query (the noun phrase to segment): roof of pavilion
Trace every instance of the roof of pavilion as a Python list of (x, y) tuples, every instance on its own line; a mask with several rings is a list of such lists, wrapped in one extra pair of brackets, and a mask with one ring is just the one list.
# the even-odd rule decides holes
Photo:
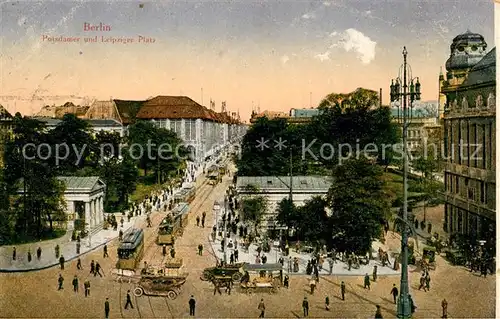
[[(250, 193), (252, 188), (256, 188), (260, 192), (268, 190), (278, 190), (289, 189), (290, 176), (238, 176), (236, 188), (240, 191), (244, 191), (247, 187)], [(299, 190), (303, 191), (307, 190), (316, 191), (328, 191), (332, 183), (331, 177), (327, 176), (293, 176), (292, 179), (293, 183), (292, 188), (294, 190)]]

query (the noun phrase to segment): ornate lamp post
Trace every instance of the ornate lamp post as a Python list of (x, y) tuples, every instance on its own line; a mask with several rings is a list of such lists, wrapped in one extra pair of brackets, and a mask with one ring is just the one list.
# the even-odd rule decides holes
[(414, 82), (411, 73), (411, 68), (407, 63), (407, 51), (405, 46), (403, 52), (403, 63), (400, 68), (398, 77), (394, 80), (391, 80), (390, 92), (391, 102), (402, 101), (398, 107), (398, 118), (399, 120), (399, 107), (402, 106), (403, 142), (403, 182), (404, 186), (403, 193), (403, 216), (402, 231), (401, 250), (402, 254), (401, 267), (400, 293), (397, 305), (397, 318), (411, 318), (412, 314), (411, 303), (409, 294), (408, 271), (408, 240), (410, 228), (408, 221), (408, 172), (409, 168), (408, 161), (408, 147), (407, 143), (408, 133), (408, 119), (411, 115), (412, 103), (416, 100), (420, 100), (420, 83), (417, 77)]

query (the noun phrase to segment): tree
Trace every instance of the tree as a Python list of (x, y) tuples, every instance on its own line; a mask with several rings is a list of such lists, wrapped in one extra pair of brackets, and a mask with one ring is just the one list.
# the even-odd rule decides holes
[(268, 205), (268, 201), (266, 197), (262, 196), (255, 196), (251, 197), (244, 197), (240, 203), (243, 214), (243, 220), (248, 221), (253, 223), (256, 235), (258, 227), (261, 222), (263, 217), (267, 210)]
[(303, 206), (299, 207), (300, 214), (302, 221), (299, 225), (299, 232), (305, 240), (312, 242), (326, 244), (329, 240), (332, 234), (331, 221), (325, 209), (327, 203), (326, 200), (319, 196), (316, 196), (311, 199), (306, 200)]
[(332, 237), (331, 244), (336, 247), (338, 251), (355, 252), (359, 254), (366, 254), (371, 248), (372, 241), (379, 238), (382, 233), (382, 226), (389, 216), (390, 208), (389, 202), (383, 191), (382, 169), (365, 158), (347, 160), (343, 165), (337, 165), (333, 171), (333, 182), (327, 196), (327, 201), (332, 213), (331, 221), (332, 229)]
[(291, 198), (287, 197), (278, 202), (277, 211), (276, 221), (280, 224), (289, 228), (297, 232), (301, 222), (301, 215), (299, 210), (290, 199)]

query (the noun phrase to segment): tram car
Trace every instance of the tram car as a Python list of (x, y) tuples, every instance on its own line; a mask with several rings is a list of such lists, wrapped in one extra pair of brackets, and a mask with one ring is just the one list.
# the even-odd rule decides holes
[(163, 219), (159, 226), (157, 240), (157, 244), (162, 245), (173, 245), (176, 237), (182, 236), (184, 227), (187, 225), (188, 221), (189, 205), (186, 203), (179, 203), (173, 208), (172, 212)]
[(116, 267), (118, 269), (135, 271), (141, 260), (144, 252), (144, 231), (141, 229), (133, 228), (128, 230), (124, 233), (122, 241), (119, 246), (117, 250), (118, 254), (118, 259)]
[(175, 195), (174, 200), (175, 203), (180, 203), (185, 202), (190, 203), (194, 200), (196, 193), (196, 189), (194, 185), (190, 185), (192, 186), (187, 186), (181, 189), (178, 194)]

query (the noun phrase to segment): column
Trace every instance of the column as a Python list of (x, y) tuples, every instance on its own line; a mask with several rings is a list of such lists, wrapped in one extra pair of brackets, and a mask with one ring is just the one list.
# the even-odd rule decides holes
[(104, 221), (104, 212), (103, 201), (103, 197), (102, 195), (99, 199), (100, 207), (100, 211), (101, 221)]
[(97, 216), (97, 211), (96, 200), (95, 198), (92, 202), (94, 224), (94, 226), (97, 226), (98, 225)]
[(91, 222), (91, 215), (90, 206), (90, 202), (85, 202), (85, 221), (90, 227), (90, 228), (92, 227)]

